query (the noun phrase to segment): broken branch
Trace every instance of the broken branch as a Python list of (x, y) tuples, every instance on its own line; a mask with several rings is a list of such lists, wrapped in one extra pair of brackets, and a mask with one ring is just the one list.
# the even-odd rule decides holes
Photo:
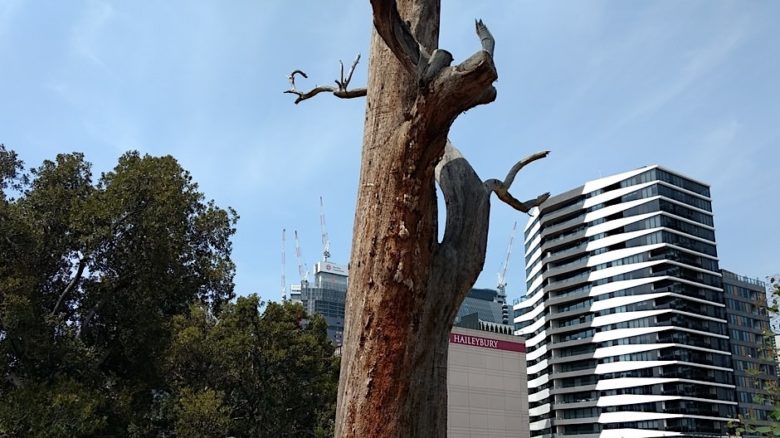
[[(446, 211), (446, 221), (444, 235), (437, 250), (434, 276), (441, 276), (440, 280), (455, 275), (455, 284), (474, 284), (467, 281), (475, 280), (483, 266), (487, 241), (490, 207), (490, 193), (472, 167), (453, 144), (447, 141), (443, 155), (435, 170), (436, 180), (445, 199)], [(445, 317), (453, 318), (454, 314)]]
[(486, 188), (490, 191), (495, 192), (499, 199), (516, 210), (526, 213), (533, 208), (538, 206), (549, 198), (550, 194), (545, 193), (533, 199), (523, 202), (520, 201), (508, 192), (518, 172), (528, 164), (545, 157), (549, 154), (549, 151), (541, 151), (524, 158), (516, 163), (509, 171), (504, 181), (496, 179), (490, 179), (484, 182)]
[(420, 44), (412, 34), (408, 24), (401, 19), (395, 0), (371, 0), (374, 22), (374, 27), (381, 38), (399, 61), (409, 73), (415, 74), (415, 66), (419, 64), (422, 55)]
[(283, 93), (298, 95), (294, 103), (297, 104), (302, 101), (313, 97), (322, 92), (328, 92), (337, 97), (347, 99), (351, 98), (362, 97), (368, 93), (365, 87), (349, 90), (348, 86), (352, 78), (355, 69), (360, 59), (360, 54), (358, 54), (353, 62), (346, 79), (344, 76), (344, 69), (343, 62), (339, 61), (341, 66), (340, 79), (335, 81), (338, 86), (318, 86), (306, 92), (301, 91), (296, 88), (295, 79), (296, 75), (301, 75), (304, 79), (309, 77), (301, 70), (294, 70), (288, 77), (290, 84), (290, 88)]
[(492, 57), (494, 53), (495, 42), (494, 38), (487, 27), (481, 19), (475, 21), (476, 32), (480, 39), (481, 44), (484, 50), (489, 53)]
[(50, 314), (52, 316), (56, 315), (57, 311), (68, 293), (71, 291), (81, 278), (85, 269), (86, 265), (86, 257), (82, 257), (79, 261), (77, 271), (74, 277), (60, 294), (56, 303)]
[(502, 189), (488, 186), (491, 190), (495, 192), (499, 199), (516, 210), (527, 213), (533, 208), (538, 206), (549, 198), (550, 193), (545, 193), (533, 199), (522, 202), (517, 199), (507, 191)]
[(516, 163), (510, 170), (507, 175), (503, 182), (507, 189), (510, 188), (518, 172), (527, 165), (537, 160), (544, 158), (548, 156), (550, 151), (541, 151), (524, 158)]

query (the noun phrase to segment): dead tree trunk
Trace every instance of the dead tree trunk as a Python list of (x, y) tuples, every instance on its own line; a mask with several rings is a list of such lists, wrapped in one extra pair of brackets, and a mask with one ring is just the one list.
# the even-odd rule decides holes
[[(489, 201), (491, 193), (524, 213), (547, 198), (547, 193), (523, 204), (507, 192), (517, 172), (526, 164), (547, 155), (546, 151), (530, 156), (513, 167), (505, 180), (482, 181), (458, 151), (446, 139), (451, 125), (461, 112), (496, 99), (496, 91), (492, 84), (498, 77), (492, 59), (494, 40), (480, 20), (476, 27), (483, 48), (457, 66), (451, 66), (453, 56), (438, 47), (440, 1), (431, 0), (372, 0), (375, 30), (372, 37), (368, 89), (347, 90), (350, 76), (337, 81), (338, 87), (318, 87), (306, 94), (295, 89), (293, 72), (289, 92), (298, 95), (296, 103), (325, 90), (344, 98), (368, 95), (358, 198), (354, 229), (336, 424), (336, 437), (446, 437), (447, 394), (446, 389), (448, 335), (457, 309), (483, 268), (489, 220)], [(436, 180), (445, 196), (448, 213), (443, 241), (438, 242)]]

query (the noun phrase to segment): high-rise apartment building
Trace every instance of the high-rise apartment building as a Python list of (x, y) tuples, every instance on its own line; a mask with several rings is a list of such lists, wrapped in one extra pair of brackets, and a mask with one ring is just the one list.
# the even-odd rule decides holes
[[(773, 349), (774, 340), (770, 333), (766, 297), (766, 284), (759, 280), (736, 274), (722, 269), (722, 276), (734, 373), (734, 381), (736, 385), (736, 397), (740, 419), (747, 424), (755, 427), (768, 425), (768, 414), (774, 409), (761, 400), (767, 393), (767, 383), (777, 379), (777, 366)], [(742, 436), (751, 436), (749, 432)]]
[(548, 199), (533, 215), (525, 229), (525, 249), (527, 296), (514, 307), (517, 333), (527, 339), (530, 433), (537, 437), (596, 437), (727, 436), (728, 422), (736, 417), (735, 391), (722, 284), (716, 249), (709, 186), (655, 165), (596, 180)]

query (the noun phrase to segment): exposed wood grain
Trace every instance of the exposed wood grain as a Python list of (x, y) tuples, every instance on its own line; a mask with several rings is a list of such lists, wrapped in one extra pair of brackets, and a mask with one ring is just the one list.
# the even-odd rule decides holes
[[(299, 70), (290, 74), (290, 93), (298, 96), (296, 103), (327, 91), (338, 97), (367, 97), (358, 199), (354, 227), (336, 422), (336, 437), (447, 437), (447, 395), (446, 384), (448, 337), (455, 314), (485, 264), (491, 194), (523, 213), (547, 199), (548, 193), (522, 203), (508, 192), (518, 172), (526, 165), (547, 155), (544, 151), (521, 160), (511, 168), (504, 180), (493, 179), (483, 182), (460, 152), (446, 140), (450, 127), (461, 112), (495, 100), (497, 72), (492, 57), (496, 41), (481, 19), (475, 25), (481, 48), (459, 64), (452, 65), (453, 55), (438, 47), (440, 4), (439, 0), (371, 0), (374, 21), (367, 88), (347, 89), (358, 58), (345, 78), (343, 65), (335, 87), (316, 87), (304, 93), (295, 88), (295, 76), (306, 76)], [(447, 216), (443, 240), (438, 242), (436, 180), (444, 194)]]

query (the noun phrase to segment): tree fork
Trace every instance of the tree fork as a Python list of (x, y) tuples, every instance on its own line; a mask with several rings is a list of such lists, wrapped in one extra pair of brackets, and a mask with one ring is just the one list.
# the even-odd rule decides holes
[[(452, 67), (452, 54), (438, 48), (440, 2), (433, 0), (372, 0), (375, 30), (372, 36), (368, 86), (364, 89), (367, 101), (359, 190), (354, 229), (336, 424), (336, 437), (446, 437), (447, 413), (446, 373), (449, 332), (458, 307), (483, 268), (487, 241), (490, 195), (494, 192), (516, 210), (525, 212), (547, 199), (548, 193), (523, 203), (507, 192), (519, 170), (527, 164), (547, 155), (544, 151), (519, 161), (503, 181), (494, 179), (483, 182), (462, 155), (447, 140), (448, 129), (461, 112), (494, 101), (497, 73), (492, 58), (495, 41), (482, 21), (475, 22), (481, 49), (462, 63)], [(444, 238), (439, 243), (435, 181), (440, 185), (446, 201), (447, 217)], [(295, 89), (293, 71), (290, 92), (298, 96), (297, 103), (326, 90), (341, 98), (358, 97), (345, 94), (343, 67), (338, 87), (303, 94)]]

